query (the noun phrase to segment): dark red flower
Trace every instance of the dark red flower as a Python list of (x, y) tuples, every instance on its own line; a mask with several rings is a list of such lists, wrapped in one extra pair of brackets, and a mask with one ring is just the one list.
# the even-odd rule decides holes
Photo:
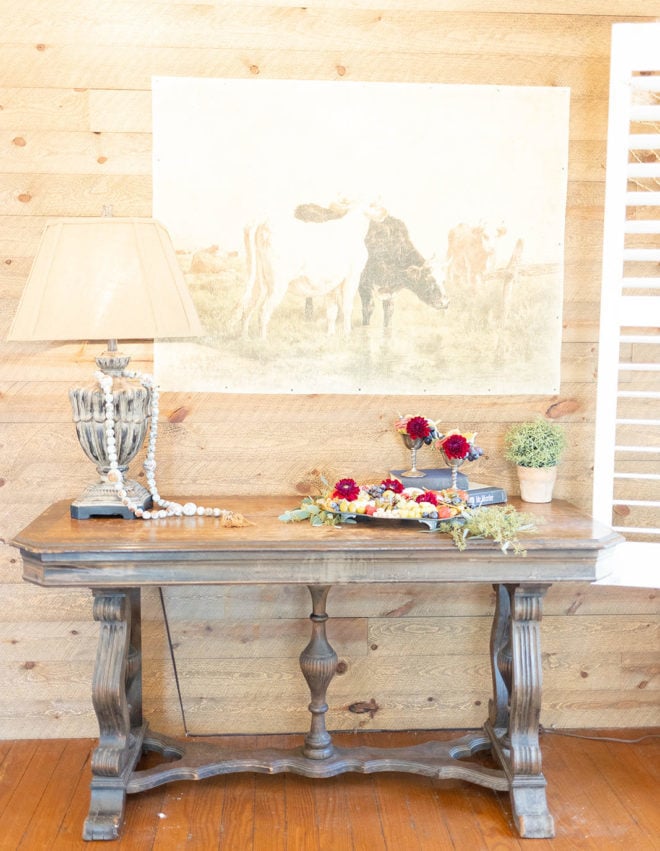
[(347, 477), (336, 482), (334, 491), (332, 495), (333, 498), (343, 498), (349, 501), (355, 500), (359, 496), (360, 489), (355, 480)]
[(416, 502), (420, 503), (427, 502), (437, 506), (437, 499), (436, 494), (432, 491), (427, 491), (416, 497)]
[(398, 480), (389, 478), (382, 481), (381, 484), (384, 488), (392, 491), (397, 494), (401, 493), (404, 489), (403, 484)]
[(461, 459), (467, 457), (470, 449), (470, 445), (466, 439), (460, 434), (452, 434), (441, 441), (442, 448), (448, 459)]
[(411, 439), (425, 439), (431, 434), (431, 427), (426, 418), (420, 416), (416, 416), (407, 421), (406, 428), (407, 433)]

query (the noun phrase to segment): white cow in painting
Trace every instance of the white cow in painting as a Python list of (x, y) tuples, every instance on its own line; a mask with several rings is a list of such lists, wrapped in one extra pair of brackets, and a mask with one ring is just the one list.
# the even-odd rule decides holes
[(256, 314), (259, 337), (265, 338), (272, 315), (289, 291), (306, 298), (325, 298), (329, 333), (334, 334), (338, 315), (342, 310), (344, 333), (350, 334), (353, 305), (362, 272), (368, 256), (365, 238), (372, 213), (371, 208), (355, 207), (340, 218), (322, 222), (304, 222), (292, 215), (283, 219), (259, 222), (246, 226), (244, 233), (248, 274), (241, 312), (240, 321), (242, 333), (246, 336), (251, 318)]

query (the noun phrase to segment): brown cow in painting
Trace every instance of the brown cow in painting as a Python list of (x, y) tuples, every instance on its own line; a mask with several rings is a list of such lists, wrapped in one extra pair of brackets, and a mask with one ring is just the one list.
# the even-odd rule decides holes
[(450, 230), (448, 237), (447, 258), (447, 282), (453, 285), (466, 286), (478, 286), (487, 280), (500, 280), (504, 287), (504, 297), (507, 301), (511, 288), (518, 278), (520, 264), (524, 243), (522, 239), (511, 236), (503, 225), (492, 227), (484, 225), (474, 226), (462, 223)]

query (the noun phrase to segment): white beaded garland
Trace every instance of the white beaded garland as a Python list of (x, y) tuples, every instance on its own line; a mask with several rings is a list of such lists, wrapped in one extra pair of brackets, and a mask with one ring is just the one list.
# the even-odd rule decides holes
[(159, 519), (175, 516), (199, 516), (222, 517), (232, 513), (217, 507), (208, 507), (198, 506), (193, 502), (181, 503), (162, 499), (156, 486), (155, 475), (156, 466), (155, 451), (158, 426), (159, 400), (159, 389), (150, 375), (126, 370), (120, 374), (124, 377), (136, 379), (151, 393), (151, 424), (147, 447), (147, 454), (143, 465), (145, 472), (147, 485), (153, 501), (160, 508), (142, 509), (135, 501), (130, 498), (124, 486), (123, 476), (118, 464), (118, 457), (115, 431), (113, 377), (98, 370), (94, 375), (102, 390), (105, 408), (105, 420), (104, 424), (105, 442), (109, 465), (107, 480), (114, 488), (121, 501), (136, 517), (144, 520)]

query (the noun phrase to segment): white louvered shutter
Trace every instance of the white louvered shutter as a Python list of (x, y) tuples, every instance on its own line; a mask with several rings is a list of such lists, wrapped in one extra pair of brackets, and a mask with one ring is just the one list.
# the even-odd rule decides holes
[(620, 531), (628, 541), (616, 555), (615, 581), (625, 584), (657, 585), (660, 577), (660, 24), (615, 24), (612, 30), (610, 91), (598, 383), (593, 511), (595, 517)]

